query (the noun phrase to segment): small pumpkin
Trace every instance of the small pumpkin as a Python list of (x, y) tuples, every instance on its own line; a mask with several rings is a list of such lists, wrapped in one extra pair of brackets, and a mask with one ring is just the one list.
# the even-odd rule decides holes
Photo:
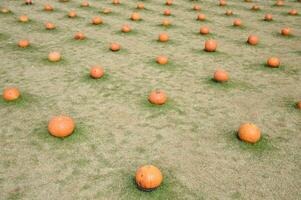
[(95, 79), (99, 79), (99, 78), (103, 77), (104, 73), (104, 69), (102, 67), (98, 66), (93, 66), (90, 70), (90, 76)]
[(68, 15), (69, 18), (73, 18), (77, 17), (77, 13), (74, 11), (70, 11), (68, 14)]
[(16, 100), (20, 97), (20, 93), (18, 89), (14, 87), (10, 87), (12, 88), (7, 88), (3, 90), (2, 96), (5, 101), (12, 101)]
[(140, 1), (137, 5), (137, 9), (144, 9), (145, 7), (143, 3), (141, 2)]
[(251, 9), (251, 10), (256, 11), (260, 10), (260, 7), (257, 5), (253, 5)]
[(90, 6), (89, 2), (85, 0), (85, 1), (82, 2), (80, 6), (83, 7), (89, 7)]
[(220, 83), (228, 81), (229, 77), (228, 78), (228, 73), (226, 71), (222, 70), (217, 70), (214, 72), (213, 79), (217, 82), (222, 82)]
[(121, 4), (120, 3), (120, 0), (112, 0), (112, 4), (117, 5)]
[(136, 172), (135, 177), (136, 183), (140, 189), (149, 191), (155, 189), (160, 186), (163, 180), (163, 177), (161, 171), (156, 167), (152, 165), (147, 165), (140, 167)]
[(45, 4), (44, 7), (44, 11), (53, 11), (54, 10), (53, 6), (52, 6), (49, 4)]
[(165, 33), (161, 33), (159, 36), (158, 40), (161, 42), (167, 42), (169, 39), (169, 35)]
[(259, 41), (258, 37), (255, 35), (250, 35), (248, 38), (247, 42), (251, 45), (257, 45)]
[(61, 56), (59, 52), (50, 52), (48, 55), (48, 60), (52, 62), (57, 62), (61, 60)]
[(202, 21), (206, 20), (206, 15), (201, 13), (201, 15), (200, 13), (197, 17), (197, 20)]
[(264, 16), (264, 20), (267, 21), (272, 21), (273, 20), (273, 16), (271, 14), (267, 14)]
[(254, 124), (250, 123), (247, 123), (240, 125), (238, 132), (238, 135), (239, 139), (245, 142), (254, 144), (255, 143), (259, 141), (261, 137), (261, 133), (259, 128)]
[(170, 16), (171, 14), (171, 10), (168, 10), (168, 9), (164, 11), (164, 15), (166, 16)]
[(174, 3), (173, 2), (172, 0), (166, 0), (166, 1), (165, 5), (170, 6)]
[(45, 28), (48, 30), (52, 30), (56, 28), (56, 27), (53, 23), (49, 22), (48, 22), (46, 23), (45, 24)]
[(280, 65), (280, 59), (276, 57), (270, 57), (267, 61), (267, 65), (270, 67), (274, 68), (278, 68)]
[(111, 13), (113, 11), (109, 8), (104, 8), (102, 12), (102, 13), (107, 14)]
[(19, 17), (19, 21), (25, 23), (29, 21), (29, 20), (28, 16), (24, 15), (23, 15)]
[(25, 0), (25, 4), (28, 5), (32, 5), (33, 4), (32, 0)]
[(162, 24), (164, 26), (170, 26), (171, 25), (171, 21), (168, 19), (163, 19)]
[(131, 14), (131, 20), (135, 21), (139, 21), (141, 18), (139, 13), (134, 12), (134, 13)]
[(288, 36), (291, 35), (291, 31), (290, 28), (284, 28), (281, 30), (281, 34), (284, 36)]
[(277, 6), (284, 6), (284, 1), (282, 0), (276, 0), (278, 1), (274, 4)]
[(75, 124), (72, 118), (68, 116), (55, 116), (49, 121), (48, 126), (48, 130), (51, 135), (57, 137), (61, 138), (66, 137), (72, 134), (75, 128)]
[(225, 14), (228, 16), (229, 16), (233, 15), (233, 11), (231, 10), (226, 10)]
[(203, 26), (204, 27), (201, 27), (199, 32), (201, 33), (199, 34), (205, 35), (209, 34), (209, 28), (205, 26)]
[(131, 32), (131, 27), (128, 25), (123, 25), (121, 31), (125, 33)]
[(161, 105), (165, 104), (167, 100), (167, 96), (163, 90), (157, 89), (153, 91), (152, 91), (149, 96), (148, 99), (150, 103), (157, 105)]
[(28, 40), (20, 40), (18, 44), (19, 47), (24, 48), (28, 47), (30, 44)]
[(80, 32), (78, 32), (74, 35), (74, 39), (77, 40), (84, 40), (85, 38), (85, 37), (84, 33)]
[(220, 6), (226, 6), (227, 4), (226, 0), (220, 0), (219, 3)]
[(194, 5), (193, 10), (197, 11), (201, 10), (201, 6), (197, 5)]
[(235, 19), (233, 23), (233, 26), (241, 26), (242, 24), (241, 20), (239, 19)]
[(121, 46), (117, 43), (111, 43), (110, 48), (111, 51), (119, 51), (121, 48)]
[(290, 15), (294, 15), (292, 16), (297, 15), (298, 15), (298, 11), (294, 9), (291, 10), (287, 13)]
[(156, 58), (156, 62), (161, 65), (164, 65), (168, 63), (168, 58), (165, 56), (159, 56)]
[(217, 48), (217, 42), (214, 40), (210, 39), (206, 41), (205, 42), (205, 46), (204, 50), (208, 52), (215, 52)]
[(1, 8), (0, 12), (1, 10), (1, 13), (6, 14), (10, 13), (12, 11), (8, 8), (5, 7)]
[(92, 24), (94, 25), (98, 25), (103, 23), (103, 21), (101, 17), (97, 16), (96, 16), (92, 18)]
[(297, 104), (297, 108), (301, 110), (301, 102), (300, 100)]

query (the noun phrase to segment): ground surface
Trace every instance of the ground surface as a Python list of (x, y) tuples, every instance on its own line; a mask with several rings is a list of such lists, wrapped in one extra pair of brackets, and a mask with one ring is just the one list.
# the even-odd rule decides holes
[[(162, 0), (144, 1), (146, 10), (135, 10), (138, 1), (122, 1), (121, 5), (115, 6), (109, 1), (90, 0), (91, 8), (81, 8), (79, 0), (63, 3), (42, 0), (29, 7), (19, 0), (2, 1), (0, 6), (10, 8), (13, 13), (0, 15), (0, 90), (9, 86), (17, 86), (22, 94), (22, 99), (14, 103), (0, 102), (0, 199), (287, 199), (301, 199), (301, 112), (293, 106), (301, 97), (300, 83), (301, 79), (301, 17), (286, 15), (292, 7), (301, 12), (301, 3), (286, 0), (284, 7), (274, 7), (274, 1), (254, 1), (250, 3), (236, 0), (229, 1), (227, 7), (219, 7), (217, 1), (192, 1), (176, 0), (173, 6), (167, 7)], [(133, 179), (136, 168), (149, 163), (159, 166), (164, 176), (163, 185), (155, 191), (147, 193), (137, 190)], [(75, 134), (63, 140), (50, 136), (47, 131), (47, 122), (53, 115), (65, 114), (73, 117), (77, 125)], [(240, 142), (234, 134), (242, 122), (253, 122), (262, 130), (263, 138), (257, 145), (248, 145)], [(167, 92), (169, 99), (167, 104), (159, 107), (150, 105), (147, 100), (148, 93), (155, 88), (161, 88)], [(211, 81), (212, 74), (217, 67), (227, 70), (231, 80), (225, 84), (218, 84)], [(107, 74), (102, 80), (91, 80), (88, 76), (89, 68), (96, 64), (103, 66)], [(208, 37), (218, 40), (218, 53), (207, 53), (202, 51), (204, 42)], [(268, 68), (263, 65), (270, 56), (278, 56), (283, 63), (279, 69)], [(50, 51), (60, 51), (64, 60), (58, 63), (47, 62), (47, 56)], [(260, 36), (260, 45), (248, 46), (245, 42), (250, 33)], [(158, 66), (154, 60), (157, 55), (167, 55), (171, 62), (166, 66)], [(170, 42), (163, 44), (156, 41), (158, 34), (166, 31), (170, 36)], [(18, 49), (17, 44), (20, 39), (28, 39), (32, 45), (29, 49)], [(112, 41), (122, 44), (122, 51), (114, 53), (107, 48)], [(285, 27), (292, 27), (294, 36), (284, 38), (278, 32)], [(209, 36), (198, 35), (198, 29), (205, 24), (213, 31)], [(139, 22), (130, 22), (129, 17), (133, 11), (139, 11), (143, 20)], [(94, 26), (90, 23), (93, 16), (102, 16), (105, 25)], [(72, 36), (79, 30), (86, 34), (87, 40), (75, 41)], [(134, 31), (123, 35), (119, 30), (123, 24), (130, 24)], [(55, 23), (58, 29), (46, 32), (43, 24), (48, 21)], [(243, 21), (244, 28), (233, 28), (231, 24), (236, 17)], [(169, 29), (159, 25), (164, 18), (170, 18), (173, 24)], [(17, 21), (20, 15), (28, 15), (31, 21), (25, 25)], [(56, 9), (52, 12), (42, 11), (44, 3), (51, 3)], [(79, 17), (71, 20), (66, 16), (69, 10), (76, 10)], [(205, 13), (208, 20), (204, 22), (194, 20), (198, 13)], [(267, 22), (262, 20), (265, 13), (272, 13), (275, 21)], [(259, 4), (263, 10), (256, 12), (249, 10), (253, 4)], [(105, 7), (113, 8), (113, 13), (105, 15), (100, 12)], [(161, 14), (169, 7), (174, 15), (167, 17)], [(226, 9), (232, 9), (236, 15), (228, 17), (224, 15)], [(193, 11), (191, 7), (196, 4), (201, 5), (202, 11)]]

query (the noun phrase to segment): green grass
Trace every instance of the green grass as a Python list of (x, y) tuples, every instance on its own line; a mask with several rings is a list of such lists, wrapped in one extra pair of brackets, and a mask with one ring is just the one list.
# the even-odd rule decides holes
[(255, 87), (245, 82), (236, 80), (235, 79), (233, 80), (230, 76), (230, 80), (229, 80), (225, 82), (218, 82), (216, 81), (212, 78), (205, 79), (205, 83), (211, 88), (213, 88), (221, 90), (240, 89), (249, 90), (254, 90), (255, 88)]
[(19, 108), (17, 107), (24, 108), (25, 108), (36, 103), (37, 103), (38, 98), (33, 95), (25, 92), (20, 91), (21, 95), (20, 96), (17, 100), (11, 101), (5, 101), (2, 97), (1, 95), (0, 100), (0, 107), (12, 107)]

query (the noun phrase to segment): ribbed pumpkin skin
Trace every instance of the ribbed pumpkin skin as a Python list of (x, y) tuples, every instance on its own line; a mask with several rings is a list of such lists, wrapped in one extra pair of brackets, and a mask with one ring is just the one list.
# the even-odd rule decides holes
[(158, 168), (152, 165), (147, 165), (140, 167), (136, 172), (136, 177), (135, 175), (136, 182), (139, 188), (143, 190), (152, 190), (158, 187), (159, 187), (162, 182), (163, 178), (162, 174)]
[(55, 116), (57, 117), (53, 117), (49, 122), (48, 126), (48, 130), (50, 134), (56, 137), (66, 137), (72, 134), (74, 130), (75, 126), (73, 119), (67, 116)]
[(250, 123), (246, 123), (244, 124), (243, 124), (239, 127), (238, 134), (239, 137), (242, 141), (250, 143), (255, 143), (260, 140), (261, 135), (260, 130), (255, 124)]

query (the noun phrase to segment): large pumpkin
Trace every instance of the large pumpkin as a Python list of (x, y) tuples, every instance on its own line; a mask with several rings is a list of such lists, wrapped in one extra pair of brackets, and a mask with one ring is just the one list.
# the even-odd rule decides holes
[(162, 182), (163, 178), (161, 171), (156, 167), (152, 165), (146, 165), (141, 167), (136, 171), (135, 178), (136, 182), (139, 188), (143, 190), (152, 190), (158, 187), (159, 187)]
[(238, 137), (243, 141), (249, 143), (255, 143), (260, 140), (261, 135), (260, 130), (255, 124), (249, 123), (245, 123), (240, 126), (238, 132)]
[(48, 124), (48, 130), (50, 134), (56, 137), (66, 137), (72, 134), (74, 130), (75, 126), (73, 119), (67, 116), (56, 116), (51, 119)]
[(278, 68), (280, 65), (280, 59), (276, 57), (270, 57), (267, 61), (267, 65), (270, 67), (274, 68)]
[(61, 56), (59, 52), (50, 52), (48, 55), (48, 60), (52, 62), (57, 62), (61, 60)]
[(164, 56), (159, 56), (156, 58), (156, 62), (159, 64), (163, 65), (168, 63), (168, 57)]
[(228, 81), (229, 77), (228, 78), (228, 73), (226, 71), (222, 70), (216, 70), (214, 73), (214, 77), (213, 77), (215, 81), (220, 82), (224, 82)]
[(101, 78), (104, 74), (104, 69), (102, 67), (98, 66), (95, 66), (91, 68), (90, 71), (90, 76), (95, 79)]
[(257, 45), (259, 41), (258, 37), (255, 35), (250, 35), (248, 38), (247, 42), (251, 45)]
[(216, 51), (217, 46), (217, 42), (214, 40), (210, 39), (206, 41), (205, 44), (205, 49), (204, 47), (205, 51), (209, 52), (213, 52)]
[(167, 100), (167, 96), (163, 90), (155, 90), (151, 92), (148, 98), (149, 102), (156, 105), (160, 105), (165, 104)]
[(12, 101), (16, 100), (20, 97), (20, 93), (18, 89), (16, 88), (7, 88), (3, 90), (3, 92), (2, 96), (5, 101)]

